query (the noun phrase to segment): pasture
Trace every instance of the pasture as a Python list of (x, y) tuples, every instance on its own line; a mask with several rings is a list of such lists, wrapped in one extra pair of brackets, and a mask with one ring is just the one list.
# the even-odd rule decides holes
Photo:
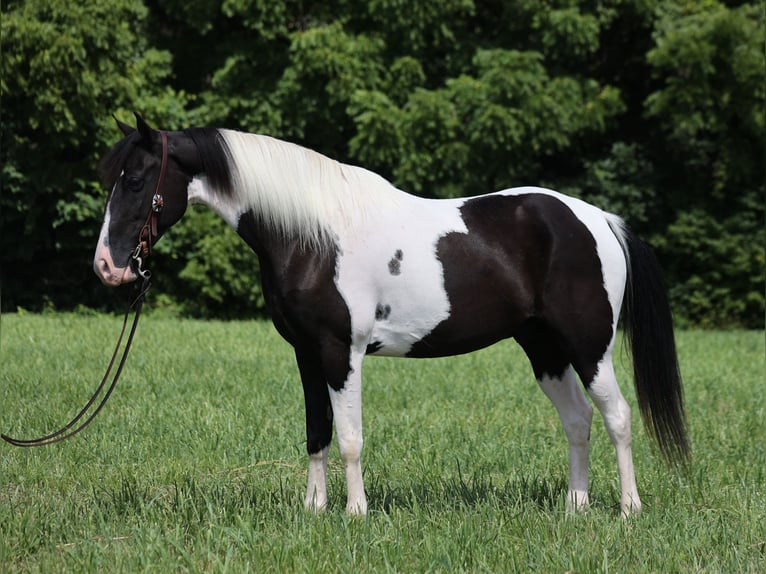
[[(591, 509), (575, 517), (563, 513), (567, 474), (566, 440), (554, 408), (536, 386), (526, 358), (515, 343), (506, 342), (474, 354), (439, 360), (368, 359), (365, 364), (364, 393), (365, 448), (363, 466), (370, 508), (367, 518), (346, 517), (343, 472), (334, 446), (330, 456), (328, 512), (318, 516), (303, 511), (306, 471), (303, 397), (292, 351), (267, 322), (202, 322), (149, 315), (143, 318), (124, 375), (103, 413), (80, 435), (62, 444), (27, 450), (0, 443), (0, 572), (124, 571), (135, 572), (766, 572), (766, 499), (765, 356), (763, 332), (679, 332), (677, 336), (694, 462), (688, 475), (667, 469), (640, 425), (626, 354), (615, 352), (621, 386), (634, 411), (634, 457), (644, 512), (626, 522), (619, 518), (619, 489), (613, 451), (600, 418), (595, 416), (591, 450)], [(9, 314), (0, 321), (0, 431), (22, 438), (37, 436), (64, 424), (85, 402), (101, 377), (121, 321), (111, 316)]]

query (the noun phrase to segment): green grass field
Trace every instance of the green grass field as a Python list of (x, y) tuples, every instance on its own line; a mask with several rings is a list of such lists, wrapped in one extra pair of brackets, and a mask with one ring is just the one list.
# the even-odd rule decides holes
[[(682, 332), (677, 335), (695, 463), (686, 476), (665, 467), (634, 412), (634, 454), (644, 513), (626, 522), (618, 517), (619, 492), (614, 454), (599, 417), (593, 420), (590, 511), (571, 517), (563, 512), (567, 471), (565, 438), (554, 409), (537, 387), (523, 353), (511, 341), (465, 357), (424, 361), (373, 358), (366, 361), (364, 470), (370, 509), (367, 519), (346, 517), (343, 472), (333, 447), (329, 472), (330, 507), (324, 515), (311, 515), (302, 509), (306, 470), (303, 400), (291, 349), (266, 322), (201, 322), (144, 316), (127, 369), (106, 409), (85, 432), (64, 444), (25, 450), (0, 443), (0, 572), (660, 572), (766, 572), (766, 502), (765, 357), (763, 332)], [(86, 401), (101, 376), (119, 328), (119, 318), (55, 315), (4, 315), (0, 324), (0, 430), (14, 436), (36, 436), (64, 424)], [(636, 405), (625, 354), (617, 353), (622, 388), (631, 405)]]

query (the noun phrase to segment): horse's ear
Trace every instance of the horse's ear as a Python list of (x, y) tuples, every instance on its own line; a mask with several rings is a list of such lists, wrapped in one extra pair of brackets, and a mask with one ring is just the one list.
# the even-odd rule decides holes
[(124, 136), (128, 136), (132, 134), (135, 130), (132, 126), (120, 121), (117, 117), (113, 115), (114, 119)]
[(154, 132), (150, 126), (146, 122), (141, 115), (136, 112), (134, 112), (138, 132), (140, 133), (142, 142), (149, 146), (153, 143), (153, 134)]

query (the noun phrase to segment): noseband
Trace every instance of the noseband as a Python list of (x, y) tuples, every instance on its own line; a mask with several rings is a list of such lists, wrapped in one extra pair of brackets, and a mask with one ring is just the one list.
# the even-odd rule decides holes
[[(60, 442), (77, 434), (87, 426), (103, 408), (115, 387), (120, 376), (128, 356), (146, 295), (151, 285), (150, 281), (151, 271), (143, 268), (143, 263), (150, 255), (152, 242), (158, 237), (157, 220), (164, 204), (161, 193), (166, 171), (168, 152), (167, 134), (161, 130), (162, 150), (162, 159), (160, 172), (153, 198), (150, 212), (139, 236), (139, 242), (130, 258), (136, 263), (137, 272), (143, 280), (138, 292), (126, 310), (120, 335), (103, 378), (89, 401), (69, 423), (57, 431), (35, 439), (16, 439), (0, 433), (0, 438), (15, 446), (22, 447), (42, 446)], [(126, 328), (129, 314), (131, 310), (135, 311), (133, 322), (123, 353), (116, 370), (113, 379), (97, 407), (85, 420), (73, 429), (95, 403), (104, 388), (115, 362)]]

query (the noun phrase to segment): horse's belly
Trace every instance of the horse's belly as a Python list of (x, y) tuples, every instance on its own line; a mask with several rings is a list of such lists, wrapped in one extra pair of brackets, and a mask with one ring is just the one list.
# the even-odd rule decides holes
[(427, 336), (421, 336), (417, 333), (407, 329), (405, 325), (386, 325), (373, 329), (372, 335), (367, 354), (376, 356), (426, 358), (443, 357), (472, 352), (488, 346), (513, 335), (510, 331), (504, 330), (458, 333), (448, 341), (442, 341), (435, 345), (426, 345)]
[(391, 356), (406, 356), (415, 344), (422, 340), (450, 316), (450, 303), (443, 284), (441, 267), (434, 258), (431, 262), (421, 261), (416, 269), (401, 272), (404, 277), (392, 277), (400, 281), (391, 281), (376, 292), (374, 319), (370, 331), (370, 342), (368, 346), (368, 354)]
[(401, 357), (407, 356), (414, 345), (420, 341), (432, 331), (435, 326), (442, 322), (437, 320), (432, 324), (421, 320), (415, 323), (406, 320), (403, 316), (401, 321), (391, 320), (377, 320), (372, 330), (368, 347), (368, 355)]

